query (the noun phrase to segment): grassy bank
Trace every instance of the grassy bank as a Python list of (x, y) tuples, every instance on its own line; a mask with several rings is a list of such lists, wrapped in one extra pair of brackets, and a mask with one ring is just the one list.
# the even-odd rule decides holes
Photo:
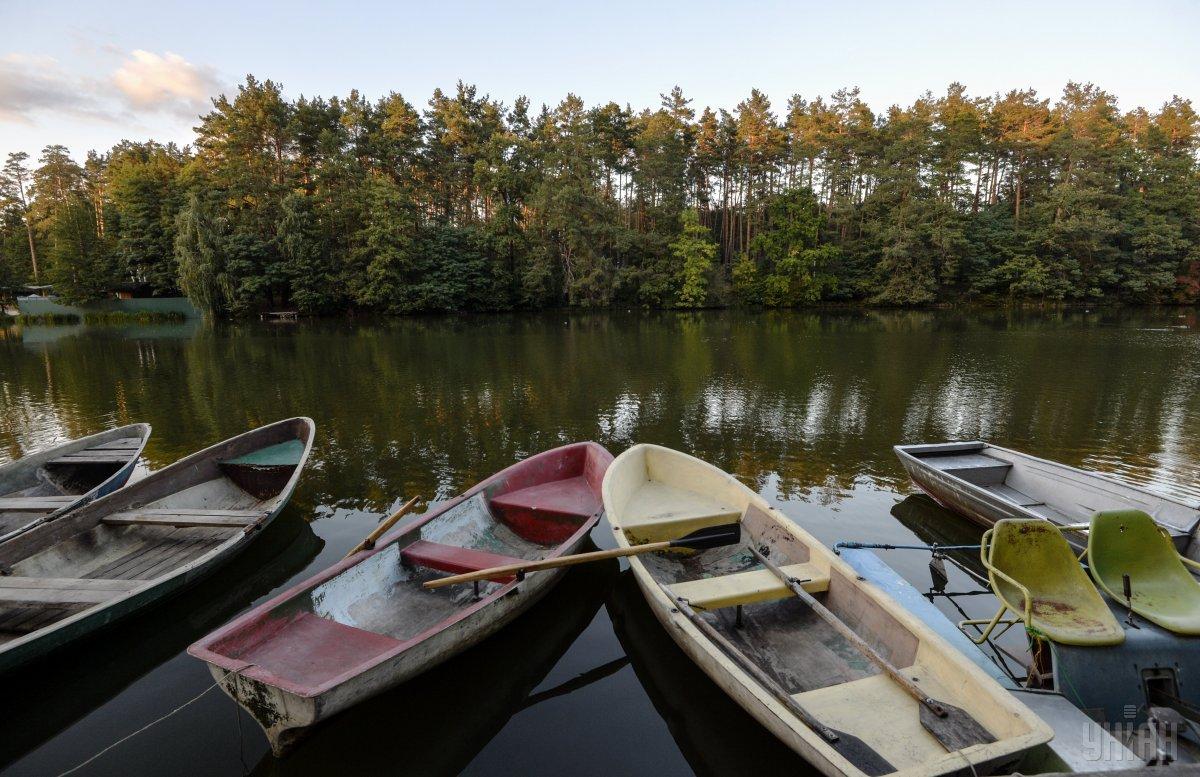
[(26, 325), (74, 325), (82, 323), (92, 325), (182, 323), (187, 319), (182, 314), (171, 312), (133, 312), (115, 311), (109, 312), (86, 313), (82, 316), (74, 314), (54, 314), (20, 315), (14, 320), (18, 323)]

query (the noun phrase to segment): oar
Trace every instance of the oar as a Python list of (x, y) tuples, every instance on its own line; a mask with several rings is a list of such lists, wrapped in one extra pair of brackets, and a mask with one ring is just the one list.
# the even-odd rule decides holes
[(972, 745), (996, 742), (995, 737), (965, 711), (952, 705), (931, 698), (918, 686), (901, 672), (831, 611), (804, 589), (797, 580), (791, 577), (752, 545), (749, 549), (761, 563), (779, 578), (798, 597), (826, 622), (833, 627), (856, 648), (918, 701), (920, 722), (946, 749), (952, 752)]
[(495, 567), (427, 581), (423, 584), (425, 588), (432, 589), (456, 584), (523, 574), (528, 572), (569, 566), (614, 558), (638, 555), (673, 548), (700, 550), (736, 544), (741, 540), (741, 522), (728, 524), (704, 528), (674, 540), (644, 544), (622, 549), (597, 551)]
[(410, 511), (420, 499), (420, 496), (415, 496), (406, 503), (384, 521), (363, 540), (346, 554), (345, 559), (363, 550), (368, 550), (374, 548), (375, 542), (402, 517)]
[(659, 586), (672, 600), (676, 607), (692, 624), (756, 682), (808, 728), (818, 735), (833, 749), (867, 775), (875, 777), (896, 771), (895, 767), (876, 751), (857, 737), (828, 727), (815, 718), (781, 686), (713, 626), (696, 613), (685, 598), (676, 596), (667, 586), (659, 582)]

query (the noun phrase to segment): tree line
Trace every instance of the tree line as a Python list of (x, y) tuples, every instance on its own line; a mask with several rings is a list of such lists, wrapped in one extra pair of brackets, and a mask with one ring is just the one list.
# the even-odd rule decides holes
[(508, 105), (461, 83), (451, 92), (436, 90), (422, 110), (401, 96), (285, 99), (280, 84), (248, 77), (233, 97), (221, 95), (199, 122), (193, 147), (127, 140), (78, 164), (63, 145), (48, 145), (36, 160), (10, 153), (0, 177), (0, 289), (42, 281), (71, 302), (97, 299), (119, 282), (145, 283), (158, 294), (184, 293), (201, 308), (222, 316), (279, 305), (314, 314), (353, 310), (393, 313), (575, 306), (693, 307), (735, 304), (787, 307), (825, 302), (894, 305), (1020, 300), (1055, 301), (1196, 302), (1200, 297), (1200, 123), (1190, 101), (1177, 96), (1157, 110), (1120, 111), (1114, 96), (1091, 84), (1070, 83), (1054, 102), (1026, 89), (989, 97), (971, 97), (960, 83), (877, 115), (852, 88), (809, 100), (797, 95), (777, 108), (757, 89), (731, 110), (696, 109), (677, 87), (652, 111), (610, 103), (589, 107), (575, 95), (535, 111), (524, 97)]

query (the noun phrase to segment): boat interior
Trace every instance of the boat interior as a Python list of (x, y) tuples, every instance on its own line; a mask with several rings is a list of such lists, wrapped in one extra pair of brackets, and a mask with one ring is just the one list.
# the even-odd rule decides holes
[(323, 579), (311, 588), (231, 630), (207, 646), (212, 653), (246, 663), (278, 685), (302, 693), (318, 687), (350, 669), (391, 652), (498, 594), (516, 578), (508, 576), (426, 590), (421, 584), (436, 577), (543, 558), (563, 552), (567, 543), (595, 520), (601, 510), (600, 485), (609, 455), (597, 446), (582, 444), (528, 459), (444, 509), (416, 519), (375, 552)]
[[(899, 769), (946, 757), (946, 750), (919, 725), (915, 700), (797, 597), (749, 551), (752, 546), (778, 566), (890, 662), (909, 674), (933, 695), (969, 710), (987, 729), (1003, 738), (1029, 732), (1013, 717), (988, 708), (987, 696), (964, 697), (963, 680), (941, 655), (920, 640), (919, 636), (831, 561), (832, 553), (814, 540), (805, 542), (752, 500), (752, 494), (728, 474), (719, 482), (703, 463), (689, 457), (670, 460), (669, 453), (646, 446), (644, 471), (628, 462), (625, 470), (610, 473), (610, 518), (632, 545), (680, 537), (700, 528), (742, 520), (742, 538), (738, 544), (701, 551), (671, 550), (638, 556), (649, 575), (684, 600), (824, 724), (859, 736)], [(864, 717), (863, 708), (878, 711)]]
[(43, 456), (35, 455), (0, 469), (0, 536), (21, 527), (40, 517), (51, 514), (76, 503), (80, 498), (110, 479), (139, 455), (144, 445), (148, 428), (141, 425), (131, 425), (59, 447)]
[[(225, 542), (257, 526), (274, 511), (280, 495), (304, 459), (310, 426), (285, 424), (265, 427), (183, 460), (113, 494), (0, 544), (0, 646), (86, 610), (109, 602), (195, 562)], [(272, 494), (265, 484), (276, 483)]]

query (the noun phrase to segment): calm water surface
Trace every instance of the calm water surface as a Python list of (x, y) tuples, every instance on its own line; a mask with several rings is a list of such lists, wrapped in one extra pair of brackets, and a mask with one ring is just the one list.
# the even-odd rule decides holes
[[(913, 493), (890, 449), (898, 442), (983, 438), (1200, 502), (1200, 316), (1192, 308), (1114, 313), (558, 314), (346, 324), (0, 328), (0, 463), (57, 441), (136, 420), (154, 424), (145, 464), (151, 470), (205, 445), (283, 416), (309, 414), (319, 425), (312, 461), (289, 507), (243, 556), (198, 588), (131, 623), (2, 681), (0, 763), (12, 775), (58, 774), (202, 693), (212, 683), (205, 667), (182, 652), (188, 644), (258, 601), (336, 561), (394, 506), (413, 495), (444, 500), (518, 458), (570, 441), (594, 438), (617, 454), (636, 441), (655, 442), (691, 452), (741, 477), (824, 541), (972, 540), (980, 534)], [(499, 635), (452, 662), (331, 722), (285, 760), (273, 760), (256, 725), (217, 690), (89, 763), (76, 774), (273, 774), (401, 771), (411, 774), (794, 774), (812, 771), (746, 717), (687, 660), (656, 623), (628, 575), (616, 564), (572, 571), (551, 597)], [(929, 587), (925, 559), (895, 552), (886, 558), (921, 589)], [(991, 604), (974, 597), (971, 614), (990, 614)]]

